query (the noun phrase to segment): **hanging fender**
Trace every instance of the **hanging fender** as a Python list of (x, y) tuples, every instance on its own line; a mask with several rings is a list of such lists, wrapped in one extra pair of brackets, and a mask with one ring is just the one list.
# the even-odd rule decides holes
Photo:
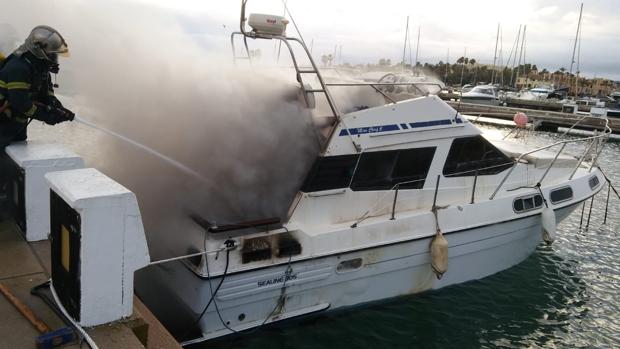
[(444, 273), (447, 272), (448, 266), (448, 243), (441, 231), (438, 229), (436, 234), (432, 240), (430, 248), (431, 256), (431, 266), (436, 275), (438, 279), (441, 279)]
[(555, 240), (556, 234), (556, 219), (555, 214), (553, 209), (547, 206), (542, 211), (541, 217), (542, 221), (542, 235), (543, 239), (547, 244), (551, 244)]

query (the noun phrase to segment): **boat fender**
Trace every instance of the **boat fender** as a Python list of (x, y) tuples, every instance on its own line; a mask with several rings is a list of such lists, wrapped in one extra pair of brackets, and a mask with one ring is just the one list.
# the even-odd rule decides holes
[(519, 112), (514, 115), (513, 120), (517, 127), (518, 128), (526, 128), (527, 122), (528, 122), (528, 118), (526, 114), (522, 112)]
[(542, 212), (541, 216), (542, 220), (542, 231), (543, 239), (547, 244), (551, 244), (555, 240), (556, 232), (556, 219), (555, 214), (553, 209), (549, 207), (545, 207)]
[(448, 266), (448, 243), (441, 231), (438, 229), (436, 234), (432, 240), (430, 248), (431, 252), (431, 266), (437, 277), (437, 279), (441, 279), (444, 273), (447, 272)]

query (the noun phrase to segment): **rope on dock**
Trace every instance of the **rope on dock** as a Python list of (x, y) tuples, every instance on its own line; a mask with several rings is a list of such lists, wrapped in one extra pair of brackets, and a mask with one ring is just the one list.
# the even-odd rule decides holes
[(88, 334), (84, 329), (84, 328), (77, 323), (73, 319), (67, 312), (62, 305), (58, 297), (52, 284), (52, 280), (50, 278), (50, 290), (53, 297), (59, 309), (74, 328), (78, 330), (78, 331), (82, 337), (92, 349), (99, 349), (99, 348), (92, 338)]

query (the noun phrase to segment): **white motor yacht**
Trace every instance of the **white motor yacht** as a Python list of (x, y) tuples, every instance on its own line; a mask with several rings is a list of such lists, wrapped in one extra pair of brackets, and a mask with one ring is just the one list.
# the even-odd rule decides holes
[[(280, 39), (293, 55), (292, 44), (299, 44), (307, 54), (312, 67), (299, 67), (293, 58), (303, 93), (324, 95), (333, 112), (333, 124), (322, 149), (293, 202), (286, 220), (270, 219), (221, 225), (197, 216), (192, 217), (204, 230), (204, 245), (192, 257), (138, 274), (138, 294), (160, 318), (170, 315), (171, 303), (178, 303), (175, 311), (191, 315), (193, 322), (178, 334), (178, 339), (187, 344), (250, 330), (274, 322), (389, 298), (418, 293), (485, 277), (516, 265), (528, 257), (542, 241), (553, 242), (556, 225), (583, 202), (601, 190), (605, 177), (594, 163), (608, 132), (583, 139), (562, 141), (537, 149), (505, 141), (492, 143), (483, 137), (480, 130), (437, 96), (431, 95), (343, 114), (339, 112), (304, 43), (273, 28), (246, 30), (245, 14), (241, 13), (241, 35), (247, 39)], [(584, 143), (585, 152), (576, 158), (563, 152), (567, 143)], [(321, 87), (311, 88), (304, 84), (305, 75), (315, 75)], [(266, 23), (282, 23), (284, 18), (269, 15)], [(493, 87), (478, 86), (479, 90)]]
[(543, 87), (537, 87), (529, 90), (529, 91), (532, 95), (538, 99), (544, 99), (548, 98), (549, 95), (554, 92), (554, 89)]
[(467, 92), (462, 93), (461, 100), (466, 103), (478, 104), (495, 105), (500, 105), (500, 100), (495, 87), (491, 85), (477, 85)]

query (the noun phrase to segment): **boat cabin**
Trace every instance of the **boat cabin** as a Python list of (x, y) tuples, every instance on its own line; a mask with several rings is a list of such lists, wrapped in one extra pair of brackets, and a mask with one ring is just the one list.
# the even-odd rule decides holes
[[(346, 114), (337, 129), (325, 153), (318, 157), (307, 176), (291, 212), (291, 221), (307, 226), (356, 222), (364, 208), (370, 207), (386, 195), (393, 195), (395, 189), (399, 191), (399, 210), (427, 209), (439, 177), (442, 184), (442, 194), (449, 187), (463, 186), (476, 176), (484, 187), (484, 178), (501, 173), (512, 166), (514, 161), (482, 136), (480, 131), (453, 109), (436, 96), (429, 96)], [(463, 196), (454, 195), (454, 202), (463, 201)], [(379, 210), (378, 214), (387, 214), (386, 210)], [(389, 211), (391, 205), (385, 205)]]

